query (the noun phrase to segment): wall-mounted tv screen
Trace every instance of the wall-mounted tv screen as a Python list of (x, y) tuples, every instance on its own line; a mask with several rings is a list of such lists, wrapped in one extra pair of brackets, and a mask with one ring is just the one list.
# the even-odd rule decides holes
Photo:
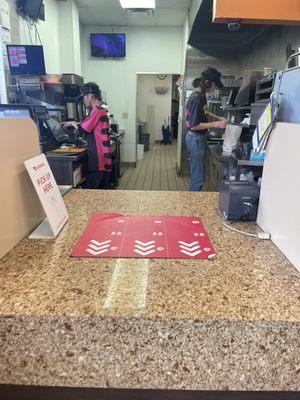
[(17, 0), (16, 4), (17, 6), (17, 12), (24, 17), (28, 17), (36, 21), (39, 17), (42, 5), (42, 0)]
[(91, 53), (92, 57), (108, 57), (121, 58), (126, 56), (126, 43), (125, 34), (102, 34), (92, 33), (90, 37), (91, 41)]
[(7, 45), (7, 51), (9, 63), (10, 71), (11, 75), (38, 75), (38, 76), (46, 74), (45, 67), (44, 55), (43, 50), (43, 46), (33, 45)]

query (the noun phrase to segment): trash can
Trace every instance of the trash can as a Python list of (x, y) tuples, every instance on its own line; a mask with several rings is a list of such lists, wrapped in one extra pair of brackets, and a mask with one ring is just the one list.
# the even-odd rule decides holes
[(137, 147), (137, 160), (142, 160), (144, 157), (144, 145), (142, 144), (138, 144)]
[(143, 144), (144, 146), (144, 151), (149, 151), (149, 146), (150, 134), (148, 133), (139, 133), (139, 144)]
[(163, 143), (164, 145), (169, 144), (170, 144), (170, 132), (167, 130), (163, 132)]

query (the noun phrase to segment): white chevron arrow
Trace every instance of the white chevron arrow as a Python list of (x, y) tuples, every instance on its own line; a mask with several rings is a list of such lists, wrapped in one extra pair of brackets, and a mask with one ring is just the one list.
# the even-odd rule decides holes
[(95, 240), (93, 240), (89, 241), (97, 246), (105, 245), (106, 244), (111, 243), (111, 240), (108, 240), (104, 242), (99, 242)]
[(199, 242), (197, 241), (195, 241), (191, 243), (187, 243), (182, 241), (178, 241), (178, 243), (189, 248), (193, 247), (194, 246), (199, 244)]
[(187, 246), (180, 245), (179, 247), (184, 250), (190, 251), (194, 251), (201, 248), (199, 245), (195, 246), (191, 248), (185, 247)]
[(193, 257), (201, 253), (203, 252), (200, 250), (196, 251), (192, 253), (184, 250), (180, 250), (181, 252), (189, 256)]
[(155, 243), (155, 241), (151, 241), (146, 243), (136, 240), (135, 243), (137, 243), (139, 245), (143, 246), (147, 246)]
[(143, 256), (145, 256), (150, 254), (152, 253), (156, 251), (154, 250), (152, 250), (144, 252), (137, 249), (136, 249), (133, 251)]
[(145, 251), (155, 248), (155, 245), (151, 245), (146, 247), (137, 245), (135, 245), (135, 249), (136, 248), (142, 251)]
[(86, 251), (93, 255), (96, 255), (94, 256), (102, 254), (108, 251), (108, 249), (101, 250), (99, 251), (95, 251), (91, 249), (87, 249)]
[(96, 251), (97, 251), (110, 247), (110, 244), (102, 245), (103, 246), (98, 246), (91, 244), (90, 243), (88, 247)]

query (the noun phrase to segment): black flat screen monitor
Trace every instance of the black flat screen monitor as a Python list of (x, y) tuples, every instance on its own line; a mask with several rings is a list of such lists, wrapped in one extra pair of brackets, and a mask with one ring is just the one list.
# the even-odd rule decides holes
[(0, 118), (30, 118), (34, 119), (32, 109), (33, 108), (29, 105), (3, 104), (0, 104)]
[(45, 122), (49, 129), (52, 133), (57, 142), (61, 143), (67, 141), (69, 137), (68, 135), (60, 123), (53, 118), (50, 118), (45, 121)]
[(36, 121), (47, 121), (45, 120), (49, 119), (49, 114), (47, 108), (48, 107), (42, 106), (33, 106), (33, 111)]
[(121, 58), (126, 56), (126, 43), (125, 34), (103, 34), (91, 33), (90, 37), (91, 43), (91, 53), (92, 57), (101, 57), (103, 58), (107, 57), (116, 58)]
[(30, 19), (37, 20), (40, 14), (40, 12), (43, 0), (17, 0), (16, 4), (17, 6), (17, 11), (20, 15), (29, 17)]
[(10, 75), (31, 75), (40, 76), (46, 74), (45, 67), (44, 55), (43, 50), (43, 46), (35, 45), (7, 45), (7, 51), (9, 63), (10, 71)]

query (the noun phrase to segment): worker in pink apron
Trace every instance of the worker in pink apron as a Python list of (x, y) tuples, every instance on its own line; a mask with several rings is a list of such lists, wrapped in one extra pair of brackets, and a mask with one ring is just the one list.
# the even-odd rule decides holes
[(64, 127), (73, 127), (81, 132), (86, 134), (88, 151), (88, 169), (86, 177), (86, 183), (85, 187), (91, 189), (106, 189), (109, 185), (109, 176), (111, 169), (111, 162), (110, 139), (109, 134), (110, 128), (107, 110), (101, 105), (101, 92), (97, 84), (90, 82), (83, 86), (80, 97), (86, 108), (90, 111), (88, 116), (80, 125), (75, 121), (70, 121), (63, 123)]

